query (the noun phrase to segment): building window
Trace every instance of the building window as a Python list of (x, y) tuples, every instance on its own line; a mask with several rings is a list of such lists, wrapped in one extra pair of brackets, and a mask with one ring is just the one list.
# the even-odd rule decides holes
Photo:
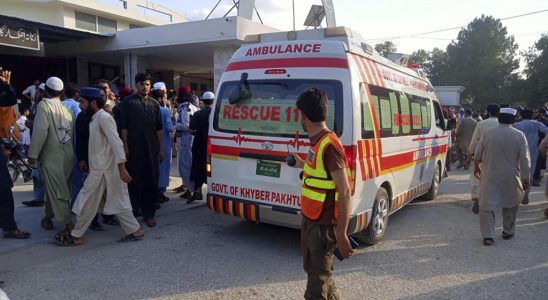
[(89, 14), (76, 11), (75, 14), (76, 24), (76, 28), (91, 31), (102, 33), (111, 33), (117, 31), (117, 25), (116, 20), (113, 20)]
[(97, 31), (96, 20), (96, 16), (89, 14), (76, 11), (75, 14), (76, 24), (76, 28), (82, 29), (90, 31)]
[(98, 31), (102, 33), (109, 33), (116, 32), (117, 30), (117, 25), (115, 20), (108, 19), (101, 17), (99, 17), (97, 18), (98, 22)]

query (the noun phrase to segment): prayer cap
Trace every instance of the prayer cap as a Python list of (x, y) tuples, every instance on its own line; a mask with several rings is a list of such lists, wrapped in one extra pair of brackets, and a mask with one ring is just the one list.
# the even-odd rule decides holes
[(64, 86), (63, 82), (60, 78), (56, 77), (49, 77), (46, 82), (46, 86), (53, 90), (53, 91), (57, 91), (59, 92), (63, 90)]
[(155, 82), (153, 86), (153, 90), (162, 90), (167, 91), (167, 90), (166, 86), (164, 82)]
[(179, 90), (180, 93), (191, 93), (191, 88), (188, 86), (182, 86), (184, 87), (180, 87)]
[(80, 96), (87, 99), (93, 99), (97, 98), (101, 99), (103, 98), (103, 94), (100, 92), (102, 91), (97, 88), (91, 87), (84, 87), (80, 88)]
[(119, 94), (120, 98), (123, 98), (128, 95), (132, 93), (132, 89), (129, 87), (125, 87), (119, 90)]
[(202, 96), (202, 98), (203, 102), (207, 104), (211, 104), (214, 100), (215, 96), (214, 93), (210, 92), (211, 91), (206, 91)]
[(501, 114), (508, 114), (514, 116), (516, 115), (517, 111), (518, 110), (511, 108), (507, 108), (507, 107), (505, 108), (501, 108), (500, 111)]

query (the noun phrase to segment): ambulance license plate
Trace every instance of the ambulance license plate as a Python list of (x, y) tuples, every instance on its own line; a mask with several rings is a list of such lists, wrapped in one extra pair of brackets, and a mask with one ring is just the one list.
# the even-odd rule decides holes
[(268, 162), (260, 160), (257, 160), (256, 173), (256, 175), (259, 175), (271, 177), (280, 178), (280, 176), (281, 164), (279, 163)]

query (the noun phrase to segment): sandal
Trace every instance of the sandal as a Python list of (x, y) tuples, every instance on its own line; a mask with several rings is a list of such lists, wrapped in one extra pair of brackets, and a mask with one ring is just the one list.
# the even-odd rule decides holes
[(148, 227), (152, 228), (156, 226), (157, 224), (156, 220), (153, 218), (144, 218), (143, 220), (146, 224)]
[(491, 238), (484, 238), (483, 241), (484, 246), (492, 246), (494, 244), (494, 240)]
[(502, 233), (502, 237), (504, 240), (508, 240), (513, 238), (514, 236), (514, 234), (510, 234), (503, 231)]
[(112, 216), (107, 216), (106, 219), (104, 214), (103, 216), (103, 223), (109, 225), (114, 226), (118, 226), (121, 224)]
[(69, 232), (64, 231), (59, 233), (56, 236), (57, 244), (61, 246), (79, 246), (83, 244), (83, 239), (79, 239), (80, 241), (75, 240), (78, 238), (72, 236)]
[(103, 231), (103, 228), (99, 222), (92, 222), (90, 225), (90, 230), (98, 232), (96, 231)]
[(54, 226), (53, 227), (53, 223), (50, 219), (44, 218), (43, 218), (40, 223), (41, 227), (42, 227), (47, 230), (52, 230)]
[(116, 241), (120, 243), (125, 242), (135, 241), (142, 240), (144, 238), (144, 234), (137, 236), (132, 233), (131, 233), (122, 238)]
[(3, 236), (6, 239), (25, 239), (30, 238), (31, 234), (31, 233), (19, 230), (20, 229), (14, 229), (16, 230), (4, 231)]

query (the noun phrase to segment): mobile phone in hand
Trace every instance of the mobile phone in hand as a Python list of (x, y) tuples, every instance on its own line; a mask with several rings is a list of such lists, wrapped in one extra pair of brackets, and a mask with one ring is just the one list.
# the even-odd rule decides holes
[[(349, 241), (352, 248), (352, 249), (356, 249), (359, 245), (351, 236), (348, 236)], [(338, 248), (336, 247), (334, 251), (334, 255), (335, 255), (337, 259), (341, 261), (345, 259), (344, 258), (341, 254)]]

